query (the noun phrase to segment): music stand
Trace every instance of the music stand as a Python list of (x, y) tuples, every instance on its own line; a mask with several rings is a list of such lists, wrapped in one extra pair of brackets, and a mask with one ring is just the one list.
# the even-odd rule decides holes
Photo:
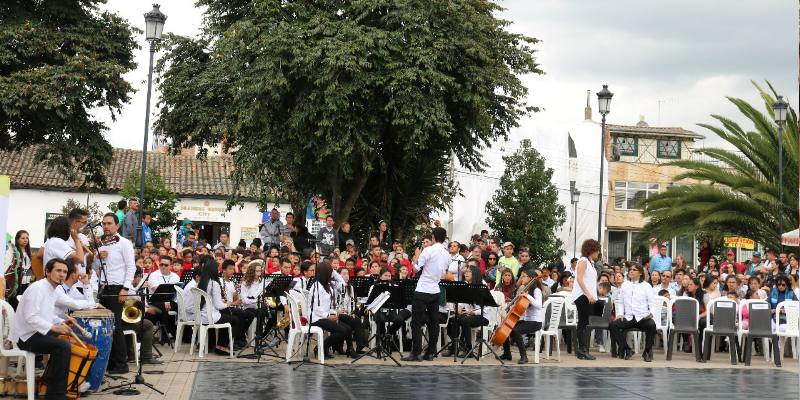
[[(466, 290), (472, 293), (473, 300), (470, 304), (480, 304), (481, 315), (488, 320), (484, 314), (484, 306), (495, 307), (499, 306), (495, 301), (488, 287), (482, 283), (480, 284), (469, 284), (466, 286)], [(475, 358), (479, 361), (482, 353), (484, 343), (486, 343), (487, 348), (494, 354), (495, 358), (501, 362), (504, 366), (504, 363), (491, 346), (489, 346), (483, 335), (484, 329), (484, 325), (480, 325), (480, 333), (478, 338), (471, 349), (470, 348), (462, 361), (462, 365), (475, 350), (477, 347), (478, 353)]]
[(375, 281), (374, 277), (371, 276), (353, 277), (350, 279), (350, 283), (353, 288), (354, 297), (368, 297), (370, 288), (371, 288)]
[[(177, 287), (181, 283), (162, 283), (157, 286), (155, 291), (151, 294), (149, 302), (152, 304), (161, 304), (170, 302), (174, 299), (177, 292)], [(166, 337), (171, 348), (173, 344), (166, 327), (162, 322), (159, 331)], [(161, 356), (161, 354), (155, 346), (153, 347)]]
[[(377, 306), (380, 308), (398, 308), (397, 305), (404, 303), (404, 294), (402, 288), (398, 286), (393, 286), (388, 282), (383, 282), (379, 281), (374, 285), (367, 301), (367, 304), (373, 305), (373, 303), (383, 292), (389, 292), (390, 296), (381, 304)], [(376, 338), (376, 345), (365, 353), (361, 355), (351, 362), (351, 365), (366, 356), (376, 353), (376, 358), (381, 358), (385, 361), (388, 356), (398, 366), (402, 366), (396, 359), (383, 348), (383, 342), (386, 335), (386, 329), (380, 329), (369, 339)], [(381, 331), (384, 333), (379, 334)]]
[[(457, 281), (441, 280), (439, 286), (444, 290), (445, 302), (449, 302), (453, 303), (454, 310), (457, 318), (458, 303), (473, 303), (472, 292), (467, 289), (467, 283), (463, 281)], [(459, 348), (463, 347), (466, 351), (466, 347), (460, 344), (459, 326), (456, 319), (455, 324), (455, 340), (452, 341), (452, 347), (454, 359), (453, 361), (457, 362)], [(444, 346), (436, 355), (437, 355), (446, 349), (448, 346)]]
[[(244, 358), (250, 358), (257, 357), (257, 362), (260, 362), (261, 355), (281, 358), (273, 346), (271, 349), (275, 355), (265, 354), (263, 348), (263, 338), (267, 336), (270, 332), (274, 331), (277, 338), (280, 332), (277, 329), (277, 322), (269, 332), (262, 334), (262, 325), (264, 322), (264, 313), (260, 310), (263, 310), (265, 306), (262, 301), (267, 298), (273, 297), (277, 298), (283, 295), (293, 283), (293, 278), (290, 276), (276, 276), (270, 277), (268, 274), (267, 278), (271, 278), (268, 285), (265, 278), (262, 282), (263, 287), (262, 292), (257, 298), (258, 318), (256, 328), (256, 332), (253, 339), (240, 351), (237, 357)], [(241, 356), (242, 352), (253, 342), (255, 342), (254, 351), (254, 355)], [(265, 319), (269, 320), (269, 314), (267, 314)]]
[(180, 277), (180, 281), (186, 284), (193, 280), (193, 271), (191, 270), (184, 270), (186, 271), (182, 271)]

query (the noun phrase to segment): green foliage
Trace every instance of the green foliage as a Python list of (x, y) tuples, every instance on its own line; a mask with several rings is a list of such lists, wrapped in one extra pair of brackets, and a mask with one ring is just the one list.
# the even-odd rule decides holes
[[(151, 212), (152, 218), (150, 225), (153, 235), (154, 240), (170, 236), (169, 229), (174, 228), (178, 221), (179, 212), (176, 209), (177, 202), (175, 194), (171, 192), (164, 182), (158, 169), (154, 167), (150, 167), (147, 171), (145, 178), (145, 190), (144, 201), (140, 206), (145, 211)], [(139, 198), (140, 190), (141, 174), (133, 170), (130, 175), (126, 178), (125, 184), (119, 194), (123, 199)], [(116, 211), (116, 202), (109, 205), (112, 210)]]
[(368, 181), (395, 174), (389, 160), (449, 157), (453, 151), (463, 166), (473, 170), (482, 168), (481, 151), (517, 125), (518, 118), (534, 109), (523, 102), (528, 92), (517, 76), (528, 73), (541, 73), (533, 56), (536, 39), (507, 32), (510, 22), (494, 18), (500, 6), (488, 0), (350, 0), (290, 1), (258, 0), (200, 0), (197, 5), (207, 7), (201, 40), (171, 36), (164, 44), (167, 53), (158, 63), (160, 99), (157, 125), (172, 142), (174, 151), (183, 146), (224, 143), (231, 150), (236, 168), (231, 176), (237, 193), (228, 200), (232, 207), (243, 194), (256, 197), (264, 210), (278, 193), (294, 204), (303, 204), (311, 193), (320, 194), (332, 203), (332, 185), (338, 186), (338, 221), (346, 220), (355, 206), (370, 201), (361, 195)]
[(137, 30), (117, 15), (99, 11), (97, 5), (106, 2), (102, 0), (60, 1), (19, 1), (5, 2), (0, 8), (0, 149), (17, 150), (37, 144), (36, 162), (42, 162), (72, 179), (84, 175), (83, 186), (105, 187), (104, 170), (112, 160), (112, 149), (102, 134), (107, 128), (106, 124), (91, 117), (91, 109), (107, 108), (113, 117), (128, 100), (133, 90), (122, 74), (136, 67), (132, 51), (138, 47), (132, 36)]
[(61, 211), (63, 215), (67, 216), (71, 210), (77, 208), (82, 209), (88, 212), (88, 222), (84, 230), (88, 229), (92, 225), (94, 225), (100, 222), (104, 213), (100, 208), (99, 202), (94, 202), (87, 205), (80, 203), (80, 201), (70, 198), (69, 197), (66, 204), (62, 207)]
[(554, 231), (566, 221), (565, 206), (558, 204), (558, 190), (552, 182), (553, 170), (545, 167), (545, 160), (531, 145), (530, 141), (524, 139), (514, 154), (503, 157), (506, 167), (492, 200), (486, 204), (487, 222), (491, 230), (504, 241), (509, 241), (518, 246), (524, 243), (530, 245), (532, 265), (538, 265), (558, 261), (565, 253), (561, 249), (562, 243)]
[[(682, 186), (651, 196), (642, 202), (644, 216), (650, 219), (638, 237), (666, 240), (682, 234), (692, 234), (703, 231), (718, 231), (730, 236), (744, 236), (773, 249), (779, 248), (779, 185), (778, 176), (779, 132), (772, 110), (775, 92), (770, 84), (771, 95), (753, 82), (760, 93), (767, 111), (763, 113), (741, 99), (727, 97), (753, 124), (755, 131), (746, 131), (730, 119), (717, 115), (711, 115), (721, 123), (722, 127), (704, 124), (699, 125), (712, 131), (735, 147), (742, 154), (717, 148), (696, 149), (695, 153), (706, 154), (731, 166), (726, 169), (714, 163), (689, 160), (676, 161), (668, 164), (683, 167), (686, 171), (676, 176), (674, 180), (693, 179), (703, 183), (699, 185)], [(788, 231), (798, 226), (798, 156), (799, 142), (797, 114), (790, 107), (784, 129), (783, 146), (784, 227)]]

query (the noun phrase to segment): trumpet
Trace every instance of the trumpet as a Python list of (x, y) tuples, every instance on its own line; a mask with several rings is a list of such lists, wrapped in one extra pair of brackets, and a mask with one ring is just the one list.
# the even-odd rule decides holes
[(137, 299), (128, 299), (124, 304), (121, 318), (124, 322), (128, 323), (133, 324), (140, 322), (142, 315), (142, 309), (144, 308), (144, 304), (141, 300)]

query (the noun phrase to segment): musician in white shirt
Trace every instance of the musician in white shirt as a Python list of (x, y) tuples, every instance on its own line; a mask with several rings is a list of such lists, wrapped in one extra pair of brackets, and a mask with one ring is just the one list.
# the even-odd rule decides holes
[(46, 278), (35, 282), (29, 286), (20, 300), (16, 313), (16, 319), (8, 338), (13, 343), (17, 343), (20, 349), (38, 354), (49, 354), (51, 374), (47, 380), (48, 389), (46, 398), (59, 399), (66, 399), (67, 382), (71, 357), (71, 343), (57, 336), (62, 335), (70, 336), (72, 332), (71, 326), (76, 326), (77, 322), (67, 315), (63, 320), (54, 314), (56, 295), (56, 287), (64, 282), (69, 268), (64, 260), (59, 258), (51, 258), (44, 268)]
[[(219, 279), (219, 266), (215, 260), (210, 259), (205, 262), (202, 275), (197, 287), (207, 293), (213, 304), (206, 303), (205, 298), (201, 299), (201, 308), (199, 311), (199, 316), (203, 324), (210, 324), (209, 320), (215, 324), (221, 324), (230, 323), (234, 338), (239, 332), (239, 319), (231, 315), (220, 313), (230, 305), (224, 298), (222, 294), (222, 284)], [(215, 352), (220, 355), (229, 356), (233, 348), (233, 344), (228, 342), (229, 336), (221, 330), (218, 330), (217, 339), (217, 344)], [(195, 309), (195, 319), (198, 313)]]
[[(147, 280), (148, 290), (152, 295), (160, 285), (165, 284), (174, 286), (180, 283), (180, 277), (171, 270), (172, 258), (166, 255), (159, 258), (158, 269), (149, 274)], [(175, 331), (175, 318), (168, 314), (171, 311), (177, 311), (177, 303), (172, 299), (169, 301), (150, 301), (150, 305), (156, 308), (157, 312), (148, 318), (154, 321), (158, 321), (166, 328), (168, 333), (174, 335)], [(166, 337), (162, 341), (167, 342)], [(176, 292), (180, 288), (176, 287)]]
[(422, 347), (422, 325), (427, 319), (428, 337), (428, 343), (435, 344), (438, 340), (439, 326), (439, 309), (440, 295), (439, 282), (444, 275), (450, 263), (450, 255), (442, 244), (446, 239), (446, 230), (440, 227), (432, 229), (433, 244), (425, 248), (420, 254), (413, 270), (420, 276), (412, 303), (412, 348), (411, 355), (401, 359), (405, 361), (413, 361), (418, 362), (423, 360), (430, 361), (435, 357), (434, 346), (430, 346), (424, 357), (421, 357)]
[(610, 330), (618, 345), (620, 357), (628, 360), (633, 356), (633, 352), (628, 345), (625, 334), (628, 329), (636, 328), (645, 332), (645, 349), (642, 356), (646, 362), (652, 361), (652, 347), (656, 332), (656, 327), (652, 317), (656, 313), (660, 313), (660, 309), (656, 305), (655, 296), (651, 286), (644, 281), (643, 267), (634, 264), (628, 272), (629, 280), (625, 281), (620, 289), (617, 314), (618, 318), (610, 324)]
[[(145, 364), (156, 365), (164, 363), (153, 357), (154, 325), (149, 318), (150, 317), (157, 314), (160, 310), (147, 303), (144, 317), (142, 321), (131, 323), (123, 321), (122, 328), (127, 331), (134, 331), (141, 342), (141, 352), (140, 363)], [(127, 299), (137, 299), (143, 301), (140, 293), (144, 292), (148, 287), (148, 283), (142, 281), (143, 273), (141, 268), (137, 267), (135, 273), (132, 283), (137, 288), (137, 292), (132, 292)], [(132, 361), (135, 359), (133, 355), (135, 347), (128, 347), (128, 361)]]
[[(338, 314), (333, 299), (335, 296), (335, 291), (333, 283), (333, 271), (330, 262), (324, 260), (317, 265), (316, 272), (317, 270), (316, 279), (309, 289), (309, 298), (308, 300), (310, 313), (303, 315), (310, 315), (309, 322), (312, 326), (317, 326), (331, 334), (324, 341), (323, 346), (325, 359), (333, 358), (330, 352), (331, 347), (339, 348), (348, 338), (352, 339), (352, 330), (349, 326), (339, 322)], [(347, 353), (351, 355), (354, 351), (352, 348), (352, 341), (348, 339), (347, 344), (348, 346)]]
[[(109, 358), (108, 374), (123, 374), (128, 372), (127, 359), (127, 346), (123, 331), (121, 318), (123, 305), (129, 291), (133, 291), (134, 287), (132, 283), (136, 270), (133, 245), (129, 240), (118, 235), (119, 221), (115, 213), (106, 213), (102, 219), (103, 237), (93, 263), (93, 268), (97, 273), (102, 289), (99, 295), (100, 304), (112, 311), (115, 317), (115, 326), (111, 354)], [(104, 273), (100, 275), (99, 270), (104, 264)]]
[(192, 280), (186, 284), (182, 291), (182, 298), (184, 302), (186, 314), (187, 321), (193, 321), (195, 316), (194, 313), (194, 307), (193, 296), (191, 292), (191, 288), (196, 288), (200, 280), (202, 273), (202, 268), (195, 268), (191, 270), (192, 272)]
[(68, 268), (67, 277), (63, 283), (56, 287), (55, 315), (62, 319), (69, 311), (76, 311), (85, 309), (104, 308), (93, 300), (91, 289), (79, 288), (77, 283), (81, 277), (88, 286), (88, 276), (85, 274), (79, 274), (77, 267), (71, 259), (67, 261)]
[[(468, 351), (472, 349), (471, 334), (471, 328), (476, 328), (482, 326), (486, 326), (490, 323), (485, 316), (491, 315), (495, 312), (493, 307), (485, 307), (481, 308), (479, 304), (461, 303), (458, 307), (458, 313), (455, 318), (451, 320), (447, 330), (451, 340), (457, 340), (456, 333), (457, 329), (467, 350), (459, 353), (458, 357), (463, 358), (467, 357), (471, 355)], [(477, 260), (470, 260), (468, 266), (464, 270), (463, 276), (465, 281), (469, 284), (483, 284), (482, 275)], [(453, 355), (452, 346), (441, 355), (444, 357), (450, 357)]]
[(524, 286), (530, 284), (527, 292), (519, 296), (524, 296), (528, 299), (529, 303), (528, 307), (503, 344), (503, 353), (500, 357), (501, 360), (512, 360), (510, 349), (510, 340), (514, 340), (520, 353), (519, 364), (524, 364), (528, 362), (523, 335), (531, 334), (542, 329), (543, 319), (543, 300), (542, 285), (541, 281), (531, 282), (539, 272), (535, 269), (520, 271), (520, 289), (524, 288)]
[(52, 259), (58, 258), (65, 260), (71, 259), (78, 263), (84, 263), (84, 254), (83, 247), (74, 248), (70, 245), (80, 240), (77, 231), (71, 229), (71, 223), (67, 217), (61, 216), (53, 220), (47, 230), (47, 241), (43, 244), (44, 249), (42, 262), (44, 266)]
[[(245, 343), (245, 335), (247, 330), (255, 317), (254, 313), (248, 312), (242, 309), (243, 300), (238, 291), (235, 284), (231, 279), (233, 276), (235, 268), (235, 262), (232, 260), (225, 260), (222, 265), (223, 271), (222, 287), (224, 296), (223, 300), (228, 306), (227, 308), (220, 310), (220, 313), (235, 316), (239, 321), (238, 325), (239, 329), (234, 331), (234, 341), (237, 346), (244, 347)], [(248, 267), (253, 266), (248, 264)]]

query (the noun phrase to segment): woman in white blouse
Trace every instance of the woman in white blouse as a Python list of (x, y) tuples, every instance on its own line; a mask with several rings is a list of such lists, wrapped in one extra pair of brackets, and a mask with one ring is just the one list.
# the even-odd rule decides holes
[(594, 266), (599, 257), (601, 246), (598, 241), (591, 239), (586, 239), (582, 245), (581, 250), (582, 257), (578, 262), (576, 268), (575, 283), (572, 293), (572, 301), (576, 307), (578, 316), (577, 329), (577, 336), (579, 345), (576, 354), (578, 359), (595, 360), (595, 357), (589, 354), (588, 350), (589, 336), (590, 332), (586, 328), (589, 322), (589, 318), (592, 313), (593, 306), (597, 298), (597, 272)]
[[(338, 313), (335, 307), (335, 303), (334, 298), (336, 294), (332, 280), (333, 276), (333, 271), (331, 265), (328, 261), (322, 261), (317, 265), (315, 279), (309, 289), (309, 308), (311, 309), (310, 320), (311, 325), (319, 327), (331, 334), (324, 341), (324, 358), (329, 359), (333, 358), (330, 352), (331, 347), (341, 347), (348, 335), (352, 335), (352, 331), (347, 325), (340, 323)], [(348, 343), (348, 353), (352, 352), (351, 343)]]
[[(222, 291), (219, 279), (219, 265), (215, 260), (211, 259), (204, 264), (201, 279), (198, 285), (199, 289), (205, 291), (210, 297), (213, 304), (206, 304), (204, 297), (201, 301), (201, 308), (200, 313), (203, 324), (209, 324), (209, 311), (210, 309), (211, 320), (216, 324), (222, 324), (229, 323), (233, 332), (236, 333), (239, 321), (234, 315), (223, 315), (219, 311), (228, 307), (222, 298)], [(230, 355), (230, 350), (228, 347), (228, 335), (223, 334), (217, 329), (218, 338), (215, 353), (222, 355)]]

